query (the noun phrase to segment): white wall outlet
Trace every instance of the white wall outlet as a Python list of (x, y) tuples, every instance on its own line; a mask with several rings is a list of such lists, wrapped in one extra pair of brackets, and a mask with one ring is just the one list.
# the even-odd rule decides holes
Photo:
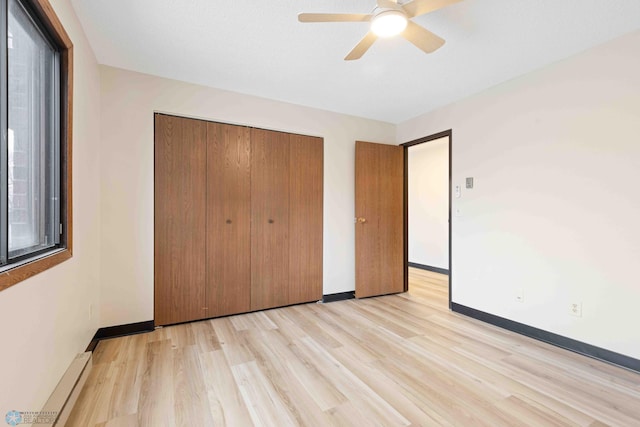
[(582, 315), (582, 303), (580, 302), (573, 302), (569, 304), (569, 314), (577, 317), (581, 317)]
[(516, 301), (522, 303), (524, 302), (524, 291), (523, 289), (519, 289), (516, 293), (515, 298)]

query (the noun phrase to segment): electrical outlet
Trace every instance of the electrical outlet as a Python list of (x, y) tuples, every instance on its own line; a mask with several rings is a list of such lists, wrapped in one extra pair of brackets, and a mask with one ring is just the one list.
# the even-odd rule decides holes
[(515, 298), (517, 302), (523, 303), (524, 301), (524, 293), (523, 289), (519, 289), (516, 293)]
[(574, 302), (570, 304), (569, 305), (569, 314), (573, 316), (580, 317), (582, 316), (582, 303), (580, 302)]

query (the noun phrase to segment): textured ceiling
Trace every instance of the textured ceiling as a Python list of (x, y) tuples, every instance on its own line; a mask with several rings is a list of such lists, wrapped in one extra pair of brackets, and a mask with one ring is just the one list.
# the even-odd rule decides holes
[(376, 0), (181, 0), (72, 0), (99, 62), (107, 65), (337, 112), (397, 123), (434, 109), (640, 28), (640, 0), (467, 0), (413, 20), (448, 40), (444, 47), (428, 56), (402, 38), (379, 40), (360, 60), (347, 62), (342, 59), (368, 30), (367, 23), (339, 23), (303, 24), (296, 21), (299, 12), (330, 12), (369, 13), (373, 8)]

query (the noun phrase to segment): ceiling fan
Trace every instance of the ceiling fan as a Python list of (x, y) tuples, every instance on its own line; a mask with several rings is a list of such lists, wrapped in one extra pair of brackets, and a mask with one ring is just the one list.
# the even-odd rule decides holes
[(411, 0), (403, 4), (398, 3), (397, 0), (377, 0), (377, 4), (372, 13), (366, 14), (301, 13), (297, 16), (299, 21), (305, 23), (332, 22), (371, 22), (370, 29), (366, 36), (351, 50), (344, 60), (355, 60), (361, 58), (365, 53), (379, 37), (389, 37), (399, 34), (404, 38), (426, 53), (431, 53), (439, 48), (444, 44), (445, 40), (412, 21), (410, 19), (434, 11), (462, 0)]

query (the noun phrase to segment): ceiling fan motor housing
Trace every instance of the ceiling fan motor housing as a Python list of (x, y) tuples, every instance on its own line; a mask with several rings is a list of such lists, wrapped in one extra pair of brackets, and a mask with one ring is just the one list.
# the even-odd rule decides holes
[(390, 37), (399, 34), (406, 28), (408, 20), (406, 13), (400, 9), (387, 9), (377, 8), (374, 11), (374, 16), (371, 23), (371, 29), (378, 37)]

